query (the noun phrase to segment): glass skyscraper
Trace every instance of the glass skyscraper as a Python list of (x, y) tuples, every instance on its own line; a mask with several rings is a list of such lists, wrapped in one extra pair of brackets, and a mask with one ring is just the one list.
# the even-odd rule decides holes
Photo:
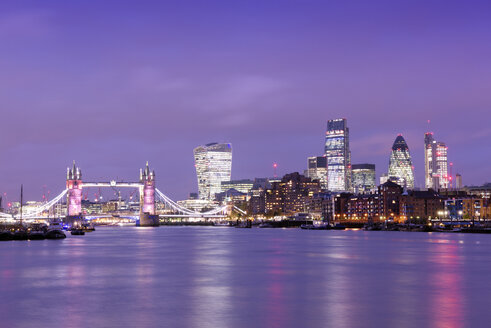
[(355, 193), (367, 192), (375, 188), (375, 182), (376, 178), (375, 173), (375, 164), (352, 164), (352, 186)]
[(319, 180), (321, 189), (328, 189), (328, 177), (327, 162), (327, 158), (323, 156), (317, 157), (308, 157), (308, 167), (306, 172), (308, 177), (314, 180)]
[(328, 190), (336, 192), (349, 191), (351, 188), (351, 154), (349, 148), (349, 132), (346, 119), (336, 119), (327, 121), (327, 127), (325, 143), (325, 154), (327, 159), (328, 173)]
[(413, 189), (414, 187), (414, 174), (411, 157), (407, 144), (402, 135), (398, 135), (393, 144), (389, 164), (389, 169), (388, 174), (389, 180), (391, 180), (406, 188)]
[(424, 137), (425, 145), (425, 187), (437, 190), (443, 188), (448, 188), (450, 180), (448, 175), (448, 171), (447, 148), (445, 143), (435, 141), (431, 132), (427, 132)]
[(219, 144), (217, 143), (211, 143), (206, 145), (195, 148), (194, 151), (195, 164), (198, 182), (199, 198), (205, 200), (214, 200), (216, 194), (221, 192), (221, 183), (224, 181), (230, 181), (231, 177), (232, 155), (232, 147), (230, 143)]

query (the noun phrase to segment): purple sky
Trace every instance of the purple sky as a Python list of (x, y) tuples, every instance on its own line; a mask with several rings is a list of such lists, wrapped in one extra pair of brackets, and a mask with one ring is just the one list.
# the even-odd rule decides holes
[(64, 188), (66, 167), (75, 159), (83, 171), (85, 180), (138, 179), (138, 169), (148, 160), (157, 173), (157, 186), (174, 199), (181, 199), (197, 189), (192, 150), (195, 146), (215, 141), (233, 143), (233, 179), (272, 176), (272, 162), (278, 161), (278, 174), (305, 170), (307, 156), (322, 154), (327, 119), (346, 117), (351, 131), (352, 163), (376, 163), (378, 175), (387, 171), (390, 149), (397, 134), (402, 133), (409, 145), (416, 172), (416, 186), (423, 186), (423, 136), (429, 118), (436, 139), (447, 142), (454, 171), (463, 174), (464, 184), (479, 184), (491, 180), (491, 1), (286, 1), (211, 1), (62, 1), (0, 1), (0, 192), (6, 192), (9, 200), (18, 199), (19, 184), (24, 182), (27, 198), (40, 199), (45, 184), (55, 195)]

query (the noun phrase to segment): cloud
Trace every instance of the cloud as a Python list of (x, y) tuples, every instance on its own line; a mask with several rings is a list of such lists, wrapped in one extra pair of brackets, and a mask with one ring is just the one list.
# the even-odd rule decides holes
[(209, 98), (205, 109), (211, 111), (236, 111), (251, 107), (248, 106), (265, 102), (269, 102), (270, 98), (276, 93), (284, 89), (287, 85), (284, 81), (266, 76), (243, 76), (223, 80), (216, 86), (214, 91)]

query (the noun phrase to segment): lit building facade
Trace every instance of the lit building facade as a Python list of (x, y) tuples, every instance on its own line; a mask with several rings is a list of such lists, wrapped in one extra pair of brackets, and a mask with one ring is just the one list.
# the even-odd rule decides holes
[(414, 189), (414, 171), (410, 154), (409, 149), (405, 140), (402, 135), (398, 135), (394, 142), (389, 162), (389, 167), (388, 174), (389, 180), (393, 181), (397, 183), (403, 187), (410, 189)]
[(337, 119), (333, 120), (328, 120), (325, 143), (325, 154), (327, 159), (328, 175), (328, 190), (337, 192), (348, 191), (351, 189), (351, 156), (349, 148), (349, 132), (346, 119)]
[(447, 149), (445, 143), (435, 141), (431, 132), (427, 132), (424, 137), (425, 147), (425, 187), (436, 190), (449, 188), (449, 184), (451, 179), (448, 174), (448, 168)]
[(254, 181), (249, 179), (241, 179), (243, 180), (238, 180), (222, 181), (221, 184), (221, 193), (226, 192), (231, 189), (234, 189), (242, 193), (248, 194), (254, 185)]
[(376, 182), (375, 169), (375, 164), (352, 164), (352, 187), (355, 193), (360, 193), (367, 192), (371, 190), (375, 189)]
[(230, 143), (225, 143), (221, 144), (215, 143), (211, 143), (206, 145), (195, 148), (194, 151), (195, 164), (198, 182), (199, 199), (212, 201), (215, 197), (215, 194), (220, 193), (222, 188), (221, 183), (224, 181), (230, 181), (231, 177), (232, 155), (232, 147)]
[(327, 190), (328, 188), (328, 177), (327, 158), (324, 156), (316, 157), (308, 157), (308, 168), (305, 175), (313, 180), (318, 180), (322, 189)]
[(457, 173), (455, 177), (456, 185), (456, 189), (458, 190), (462, 189), (463, 185), (462, 182), (462, 178), (461, 174), (459, 174)]
[(389, 178), (387, 173), (383, 173), (379, 178), (379, 185), (381, 185), (390, 180), (389, 179)]
[(313, 195), (321, 191), (319, 182), (311, 179), (299, 174), (298, 171), (290, 174), (285, 175), (280, 182), (273, 182), (271, 188), (265, 191), (265, 210), (267, 214), (276, 215), (282, 214), (285, 215), (291, 215), (297, 213), (306, 211), (309, 199), (313, 197)]

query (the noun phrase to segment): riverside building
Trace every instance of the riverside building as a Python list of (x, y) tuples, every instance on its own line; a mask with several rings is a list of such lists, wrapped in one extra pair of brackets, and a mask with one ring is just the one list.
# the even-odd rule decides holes
[(363, 193), (368, 192), (375, 189), (376, 183), (375, 168), (375, 164), (352, 164), (352, 187), (355, 193)]

